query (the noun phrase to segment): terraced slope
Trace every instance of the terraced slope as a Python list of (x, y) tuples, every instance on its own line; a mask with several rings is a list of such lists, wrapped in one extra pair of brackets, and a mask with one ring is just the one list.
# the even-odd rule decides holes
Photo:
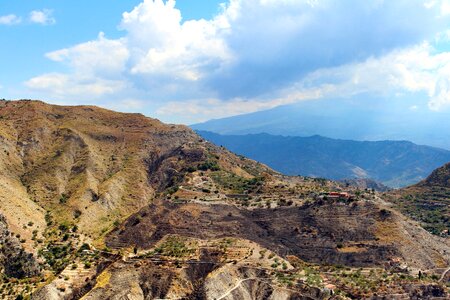
[(417, 220), (421, 222), (423, 227), (434, 234), (446, 237), (450, 236), (450, 164), (446, 164), (432, 172), (429, 177), (417, 184), (407, 188), (392, 192), (389, 196), (391, 201), (395, 202), (402, 211)]

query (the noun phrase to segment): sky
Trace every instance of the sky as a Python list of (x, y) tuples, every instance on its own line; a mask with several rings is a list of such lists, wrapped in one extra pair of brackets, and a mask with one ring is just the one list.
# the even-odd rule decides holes
[(322, 0), (134, 0), (65, 1), (61, 0), (0, 0), (0, 99), (40, 99), (50, 103), (69, 105), (96, 105), (120, 111), (137, 112), (169, 122), (190, 124), (207, 120), (263, 110), (283, 105), (329, 98), (339, 100), (369, 94), (371, 99), (383, 99), (383, 103), (395, 103), (395, 98), (410, 99), (409, 109), (435, 113), (448, 112), (450, 108), (450, 0), (350, 0), (344, 1)]

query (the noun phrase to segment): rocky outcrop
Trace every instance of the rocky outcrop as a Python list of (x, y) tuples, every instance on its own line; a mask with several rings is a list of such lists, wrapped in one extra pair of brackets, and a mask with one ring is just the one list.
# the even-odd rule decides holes
[(9, 277), (20, 279), (36, 276), (40, 274), (40, 268), (32, 253), (27, 253), (21, 245), (17, 237), (12, 234), (8, 229), (8, 225), (4, 216), (0, 214), (0, 264), (3, 269), (4, 274)]

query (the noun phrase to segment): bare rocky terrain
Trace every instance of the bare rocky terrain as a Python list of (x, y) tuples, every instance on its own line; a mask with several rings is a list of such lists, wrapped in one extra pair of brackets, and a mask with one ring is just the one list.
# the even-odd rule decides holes
[(224, 148), (206, 142), (187, 127), (165, 124), (138, 114), (122, 114), (94, 107), (65, 107), (48, 105), (37, 101), (0, 101), (0, 211), (3, 216), (0, 225), (2, 279), (0, 283), (0, 297), (4, 299), (180, 299), (384, 299), (448, 299), (449, 292), (450, 243), (448, 237), (431, 234), (416, 221), (403, 214), (389, 196), (366, 188), (321, 179), (282, 176), (260, 163), (235, 155)]

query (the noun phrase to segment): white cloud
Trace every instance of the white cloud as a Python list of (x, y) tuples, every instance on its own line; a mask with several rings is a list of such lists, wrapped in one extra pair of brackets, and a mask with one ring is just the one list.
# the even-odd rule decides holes
[(56, 23), (56, 22), (55, 18), (51, 15), (53, 14), (53, 10), (45, 9), (41, 10), (35, 10), (31, 12), (30, 13), (29, 18), (30, 22), (43, 25), (52, 25)]
[(21, 18), (13, 14), (9, 14), (9, 15), (0, 16), (0, 25), (13, 25), (20, 24), (22, 20)]
[[(175, 0), (145, 0), (129, 12), (124, 13), (119, 28), (125, 33), (121, 39), (109, 39), (101, 32), (96, 40), (48, 53), (47, 57), (68, 67), (68, 72), (45, 74), (26, 81), (26, 87), (49, 97), (80, 99), (77, 94), (105, 99), (114, 93), (116, 99), (147, 99), (137, 101), (139, 108), (159, 106), (158, 115), (171, 117), (190, 114), (199, 120), (259, 110), (293, 102), (323, 97), (352, 95), (365, 92), (393, 94), (425, 92), (430, 98), (430, 107), (437, 110), (446, 105), (448, 86), (443, 80), (447, 75), (449, 52), (438, 53), (429, 43), (448, 39), (448, 18), (445, 13), (447, 0), (349, 1), (313, 0), (231, 0), (222, 6), (222, 12), (210, 20), (191, 20), (183, 22), (181, 12), (175, 8)], [(122, 100), (125, 106), (133, 107), (133, 102)]]
[(130, 71), (134, 74), (140, 74), (146, 76), (166, 75), (176, 79), (195, 81), (204, 76), (204, 72), (210, 72), (213, 67), (219, 68), (221, 63), (230, 59), (230, 54), (224, 41), (221, 36), (227, 27), (218, 20), (193, 20), (182, 23), (181, 12), (175, 8), (175, 1), (170, 0), (165, 3), (161, 0), (146, 0), (129, 13), (124, 13), (120, 27), (128, 32), (127, 37), (128, 44), (133, 54)]
[[(213, 116), (217, 118), (258, 111), (301, 101), (335, 97), (349, 97), (360, 94), (368, 94), (384, 96), (394, 96), (406, 93), (425, 93), (429, 98), (429, 108), (433, 110), (440, 110), (450, 105), (450, 56), (450, 52), (435, 53), (435, 49), (426, 42), (417, 46), (392, 52), (379, 58), (370, 58), (363, 62), (350, 64), (338, 67), (321, 69), (309, 74), (304, 78), (284, 89), (278, 90), (273, 94), (265, 97), (258, 97), (247, 99), (234, 99), (226, 101), (215, 99), (180, 101), (169, 102), (158, 110), (157, 114), (163, 117), (174, 115), (181, 117), (188, 122), (195, 122), (207, 120)], [(416, 105), (411, 105), (410, 110), (416, 110), (420, 108)]]
[(89, 77), (85, 77), (81, 75), (73, 75), (69, 76), (64, 74), (54, 73), (50, 73), (35, 77), (25, 82), (25, 85), (33, 91), (41, 91), (52, 90), (51, 98), (63, 99), (74, 96), (79, 97), (85, 97), (86, 99), (95, 98), (116, 93), (124, 89), (126, 85), (122, 82), (117, 80), (111, 80)]
[(48, 53), (45, 55), (51, 60), (68, 64), (71, 68), (73, 72), (87, 76), (97, 76), (109, 78), (112, 77), (116, 77), (126, 69), (126, 64), (129, 57), (129, 51), (126, 46), (124, 39), (113, 40), (105, 38), (104, 34), (100, 33), (97, 40), (91, 41), (75, 46), (75, 47), (63, 49)]
[(443, 108), (450, 106), (450, 82), (449, 77), (444, 78), (443, 76), (436, 84), (435, 90), (432, 97), (431, 98), (429, 104), (430, 109), (437, 111), (441, 110)]
[(325, 82), (333, 82), (336, 88), (335, 93), (340, 96), (349, 96), (361, 93), (369, 93), (383, 95), (394, 95), (399, 92), (420, 93), (424, 93), (428, 95), (430, 108), (434, 110), (439, 110), (450, 104), (448, 77), (450, 79), (450, 52), (446, 52), (438, 53), (429, 43), (422, 43), (421, 45), (401, 50), (397, 50), (379, 58), (370, 58), (364, 62), (346, 65), (339, 67), (319, 70), (312, 73), (299, 83), (300, 88), (303, 86), (316, 86)]

